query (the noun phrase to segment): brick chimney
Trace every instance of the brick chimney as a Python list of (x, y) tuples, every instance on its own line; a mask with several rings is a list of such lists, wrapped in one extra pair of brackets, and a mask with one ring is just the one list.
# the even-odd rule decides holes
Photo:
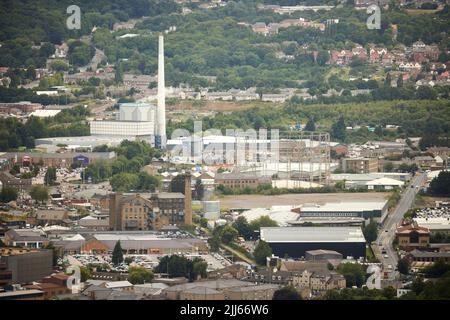
[(122, 193), (112, 193), (111, 195), (110, 193), (109, 208), (109, 216), (110, 230), (116, 231), (121, 230), (122, 221), (120, 204), (122, 197)]
[(185, 202), (184, 223), (190, 225), (192, 224), (192, 201), (191, 180), (191, 175), (188, 171), (185, 175)]

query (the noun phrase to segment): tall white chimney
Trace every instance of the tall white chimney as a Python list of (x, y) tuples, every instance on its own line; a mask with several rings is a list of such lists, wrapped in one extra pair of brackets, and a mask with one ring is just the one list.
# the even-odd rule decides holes
[(164, 56), (164, 40), (163, 35), (159, 35), (159, 44), (158, 67), (158, 98), (157, 107), (156, 128), (156, 132), (155, 143), (156, 147), (161, 149), (165, 149), (167, 140), (166, 135), (166, 120), (165, 97), (165, 79)]

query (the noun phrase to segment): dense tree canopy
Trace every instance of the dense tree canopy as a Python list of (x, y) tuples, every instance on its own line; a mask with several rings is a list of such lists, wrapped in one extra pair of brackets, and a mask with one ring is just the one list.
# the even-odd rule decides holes
[(437, 177), (432, 180), (428, 189), (428, 191), (431, 195), (442, 196), (450, 196), (450, 172), (446, 171), (443, 171), (439, 173), (438, 177)]
[(168, 255), (161, 258), (158, 266), (153, 270), (157, 273), (167, 273), (171, 277), (185, 277), (192, 281), (192, 280), (196, 280), (200, 277), (202, 278), (206, 278), (207, 274), (206, 272), (207, 266), (206, 262), (199, 258), (195, 258), (191, 260), (182, 256), (174, 255)]

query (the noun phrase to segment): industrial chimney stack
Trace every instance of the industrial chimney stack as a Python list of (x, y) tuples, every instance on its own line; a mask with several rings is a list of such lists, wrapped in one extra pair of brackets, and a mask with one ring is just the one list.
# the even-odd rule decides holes
[(167, 140), (166, 135), (166, 120), (165, 97), (165, 78), (164, 55), (164, 39), (163, 35), (159, 35), (159, 43), (158, 66), (158, 96), (156, 118), (156, 129), (155, 144), (157, 148), (161, 149), (165, 149)]
[(192, 225), (192, 201), (191, 180), (191, 175), (188, 171), (185, 175), (185, 202), (184, 223), (188, 225)]

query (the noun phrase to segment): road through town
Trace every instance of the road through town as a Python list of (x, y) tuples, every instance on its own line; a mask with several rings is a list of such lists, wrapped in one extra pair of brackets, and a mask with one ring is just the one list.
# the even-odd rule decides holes
[[(397, 277), (397, 272), (393, 270), (396, 268), (398, 261), (397, 253), (393, 247), (393, 240), (394, 242), (396, 228), (401, 221), (405, 213), (413, 206), (415, 197), (425, 180), (427, 174), (421, 173), (417, 173), (412, 179), (409, 186), (401, 193), (401, 197), (394, 211), (388, 215), (383, 223), (376, 242), (378, 246), (378, 252), (381, 252), (383, 247), (386, 252), (385, 254), (381, 254), (378, 258), (382, 263), (384, 271), (388, 271), (388, 279), (393, 280)], [(390, 264), (392, 266), (392, 270), (387, 269)]]

